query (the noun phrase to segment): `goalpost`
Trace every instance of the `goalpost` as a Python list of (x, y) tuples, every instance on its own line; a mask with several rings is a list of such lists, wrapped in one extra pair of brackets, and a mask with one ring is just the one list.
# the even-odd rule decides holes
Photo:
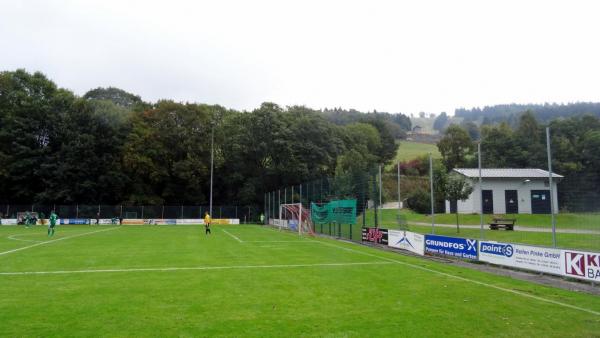
[(304, 234), (309, 234), (314, 235), (310, 214), (310, 210), (303, 207), (301, 203), (290, 203), (288, 204), (281, 204), (279, 212), (279, 228), (286, 228), (292, 231), (297, 231), (299, 235)]

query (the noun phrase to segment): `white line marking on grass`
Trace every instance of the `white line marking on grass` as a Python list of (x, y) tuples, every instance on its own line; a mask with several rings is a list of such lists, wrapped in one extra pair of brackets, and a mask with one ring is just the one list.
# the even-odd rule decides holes
[(264, 241), (243, 241), (246, 243), (296, 243), (311, 244), (311, 242), (299, 240), (292, 240), (288, 241), (284, 240), (273, 240), (271, 241), (268, 240)]
[(89, 235), (101, 232), (117, 229), (119, 227), (114, 227), (116, 228), (111, 228), (94, 231), (70, 236), (64, 237), (58, 239), (46, 241), (41, 242), (27, 246), (11, 250), (3, 252), (0, 252), (0, 256), (16, 252), (35, 247), (42, 245), (51, 243), (63, 240), (82, 236)]
[(231, 237), (237, 240), (238, 242), (243, 243), (243, 241), (236, 236), (223, 229), (220, 229)]
[(421, 270), (434, 273), (448, 277), (475, 284), (522, 296), (540, 301), (557, 305), (581, 311), (600, 316), (600, 312), (572, 305), (522, 292), (487, 283), (458, 276), (413, 264), (396, 260), (391, 258), (384, 257), (348, 248), (342, 247), (329, 243), (313, 240), (327, 246), (333, 247), (351, 252), (357, 253), (371, 257), (382, 259), (391, 262)]
[(17, 236), (29, 235), (29, 233), (24, 233), (22, 234), (16, 234), (6, 237), (9, 239), (18, 241), (31, 242), (41, 242), (43, 241), (34, 240), (30, 240), (26, 239), (14, 238)]
[(268, 265), (251, 265), (229, 266), (211, 266), (189, 267), (177, 267), (155, 268), (140, 268), (118, 269), (98, 269), (76, 270), (52, 271), (34, 271), (12, 272), (0, 272), (0, 275), (8, 276), (13, 275), (40, 275), (63, 274), (101, 273), (135, 272), (158, 272), (181, 271), (210, 270), (252, 269), (265, 269), (288, 268), (317, 267), (329, 267), (352, 266), (359, 266), (380, 265), (393, 264), (392, 262), (378, 261), (373, 262), (359, 262), (335, 263), (294, 264)]
[[(545, 298), (518, 291), (487, 283), (443, 272), (413, 264), (401, 261), (364, 252), (349, 248), (342, 247), (337, 245), (313, 239), (306, 239), (309, 241), (313, 241), (324, 245), (359, 254), (381, 259), (398, 264), (433, 273), (459, 280), (479, 285), (514, 294), (544, 302), (557, 305), (564, 307), (589, 313), (595, 315), (600, 316), (600, 312), (576, 306)], [(262, 229), (275, 232), (275, 230), (267, 227), (259, 227)], [(286, 233), (287, 235), (296, 236), (296, 234)]]

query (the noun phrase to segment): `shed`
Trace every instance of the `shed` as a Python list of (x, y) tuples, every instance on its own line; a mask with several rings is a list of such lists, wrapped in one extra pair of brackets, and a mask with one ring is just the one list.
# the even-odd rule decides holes
[[(553, 203), (556, 214), (559, 209), (557, 194), (557, 182), (564, 177), (553, 172), (553, 195), (550, 199), (549, 172), (545, 170), (533, 168), (498, 168), (481, 170), (482, 184), (481, 197), (479, 185), (479, 168), (457, 168), (452, 171), (463, 176), (471, 183), (474, 189), (468, 199), (464, 201), (446, 201), (446, 212), (471, 213), (479, 213), (483, 207), (483, 214), (551, 214), (551, 200)], [(483, 205), (480, 198), (483, 198)]]

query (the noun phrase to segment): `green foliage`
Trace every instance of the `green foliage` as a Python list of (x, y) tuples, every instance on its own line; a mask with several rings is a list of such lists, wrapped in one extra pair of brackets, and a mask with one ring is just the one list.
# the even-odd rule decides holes
[[(451, 174), (450, 176), (449, 174), (444, 186), (445, 194), (445, 199), (451, 202), (463, 201), (469, 198), (470, 194), (473, 192), (473, 188), (464, 176), (456, 174)], [(460, 231), (459, 224), (458, 214), (458, 210), (455, 209), (457, 233)]]
[(423, 189), (416, 189), (409, 194), (407, 200), (407, 206), (412, 210), (418, 213), (423, 214), (431, 214), (431, 203), (430, 196), (429, 192)]
[(433, 124), (433, 129), (441, 132), (445, 129), (449, 120), (449, 119), (448, 115), (444, 112), (442, 112), (435, 120)]
[(111, 102), (118, 106), (127, 108), (131, 108), (136, 105), (142, 104), (142, 100), (139, 96), (129, 93), (121, 89), (113, 87), (103, 88), (100, 87), (95, 89), (91, 90), (84, 94), (83, 98), (87, 100), (106, 100)]
[(579, 102), (581, 103), (557, 104), (529, 104), (525, 105), (519, 104), (507, 104), (503, 105), (487, 106), (483, 108), (463, 109), (455, 109), (455, 116), (463, 118), (468, 121), (480, 121), (487, 120), (485, 124), (497, 124), (503, 122), (509, 123), (512, 121), (517, 122), (519, 117), (523, 112), (530, 111), (538, 121), (547, 122), (559, 118), (569, 118), (578, 117), (589, 114), (600, 117), (600, 103), (591, 103)]
[(365, 116), (369, 119), (383, 120), (396, 139), (402, 139), (406, 138), (406, 133), (412, 129), (411, 120), (407, 115), (401, 114), (392, 114), (384, 112), (379, 112), (375, 111), (371, 113), (363, 113), (353, 109), (347, 110), (339, 108), (329, 109), (325, 108), (320, 114), (330, 121), (338, 125), (346, 125), (359, 122), (364, 121)]
[(474, 145), (470, 137), (466, 131), (458, 125), (453, 124), (448, 127), (444, 133), (444, 137), (439, 141), (437, 145), (442, 157), (443, 162), (448, 171), (458, 167), (464, 167), (467, 162), (468, 158), (474, 152)]

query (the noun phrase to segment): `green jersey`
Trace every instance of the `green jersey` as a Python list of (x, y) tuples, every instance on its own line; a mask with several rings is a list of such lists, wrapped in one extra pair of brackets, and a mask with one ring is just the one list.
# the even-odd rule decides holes
[(56, 224), (57, 218), (58, 218), (56, 214), (54, 213), (53, 212), (50, 216), (50, 224), (51, 226), (55, 226)]

